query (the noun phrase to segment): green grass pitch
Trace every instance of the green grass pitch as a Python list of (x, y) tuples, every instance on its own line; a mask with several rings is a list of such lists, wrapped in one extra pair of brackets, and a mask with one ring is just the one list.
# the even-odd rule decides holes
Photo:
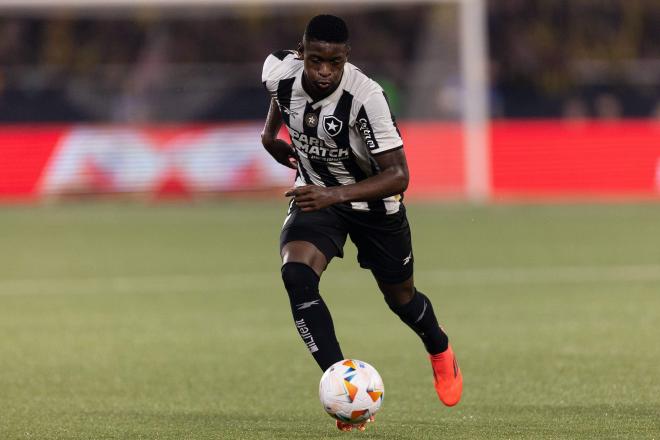
[(380, 414), (366, 432), (340, 433), (319, 405), (317, 394), (320, 373), (295, 331), (279, 276), (278, 233), (287, 206), (284, 202), (238, 202), (148, 206), (126, 203), (67, 204), (37, 207), (3, 207), (0, 216), (0, 439), (335, 439), (660, 439), (660, 205), (504, 205), (486, 206), (409, 204), (415, 249), (417, 286), (433, 299), (437, 315), (450, 335), (465, 377), (463, 401), (454, 409), (441, 406), (433, 390), (431, 370), (420, 342), (385, 306), (368, 272), (357, 268), (354, 248), (349, 243), (345, 260), (334, 260), (320, 287), (331, 309), (345, 355), (373, 363), (384, 379), (387, 394)]

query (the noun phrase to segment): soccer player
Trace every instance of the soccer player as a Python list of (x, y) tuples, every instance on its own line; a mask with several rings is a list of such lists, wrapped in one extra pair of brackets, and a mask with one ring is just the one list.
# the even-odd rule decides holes
[[(344, 358), (335, 334), (331, 315), (319, 293), (320, 277), (333, 257), (343, 257), (343, 247), (348, 235), (357, 247), (359, 265), (371, 271), (388, 307), (420, 337), (429, 355), (433, 371), (435, 389), (441, 401), (449, 407), (459, 402), (462, 389), (462, 376), (447, 336), (438, 324), (429, 298), (415, 288), (413, 277), (413, 256), (410, 230), (402, 200), (410, 179), (401, 137), (381, 87), (348, 61), (350, 50), (347, 26), (342, 19), (331, 15), (318, 15), (309, 22), (297, 50), (281, 50), (268, 56), (263, 66), (262, 81), (272, 98), (261, 142), (277, 162), (297, 170), (294, 186), (285, 194), (292, 199), (281, 233), (282, 278), (288, 293), (296, 329), (322, 371)], [(293, 145), (277, 138), (282, 122), (287, 126)], [(336, 422), (340, 430), (351, 430), (352, 425)]]

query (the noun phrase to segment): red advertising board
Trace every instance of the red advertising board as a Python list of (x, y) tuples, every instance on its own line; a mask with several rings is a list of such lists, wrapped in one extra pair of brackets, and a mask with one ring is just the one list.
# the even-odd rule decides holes
[(404, 143), (410, 174), (410, 182), (407, 194), (411, 196), (430, 197), (459, 197), (463, 195), (465, 186), (465, 171), (463, 145), (463, 134), (461, 125), (456, 123), (409, 122), (399, 124)]
[(23, 199), (30, 199), (38, 196), (38, 183), (48, 163), (53, 156), (53, 152), (60, 140), (67, 133), (67, 128), (58, 126), (0, 126), (0, 198)]
[(492, 193), (498, 196), (655, 196), (660, 195), (660, 121), (599, 121), (571, 122), (544, 121), (528, 122), (495, 122), (491, 128)]
[[(151, 126), (147, 127), (74, 125), (70, 126), (29, 125), (0, 127), (0, 200), (29, 200), (52, 195), (76, 193), (116, 193), (137, 192), (156, 195), (170, 194), (177, 195), (199, 192), (259, 191), (289, 186), (293, 179), (292, 172), (273, 161), (260, 145), (261, 122), (232, 124)], [(568, 122), (550, 120), (546, 121), (495, 121), (490, 126), (491, 193), (494, 198), (598, 196), (611, 197), (658, 197), (660, 193), (660, 122), (649, 120)], [(466, 185), (462, 126), (458, 123), (406, 122), (400, 124), (411, 175), (408, 196), (440, 199), (464, 197)]]

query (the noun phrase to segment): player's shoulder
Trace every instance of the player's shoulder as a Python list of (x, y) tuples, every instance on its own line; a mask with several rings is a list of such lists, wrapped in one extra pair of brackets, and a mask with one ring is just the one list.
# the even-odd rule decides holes
[(381, 86), (357, 67), (347, 62), (347, 67), (349, 74), (347, 82), (344, 89), (351, 93), (356, 104), (362, 105), (364, 104), (375, 96), (382, 96), (383, 90)]
[(262, 82), (271, 81), (275, 81), (295, 75), (302, 67), (302, 59), (300, 59), (297, 52), (293, 50), (279, 50), (268, 55), (264, 63), (262, 73)]

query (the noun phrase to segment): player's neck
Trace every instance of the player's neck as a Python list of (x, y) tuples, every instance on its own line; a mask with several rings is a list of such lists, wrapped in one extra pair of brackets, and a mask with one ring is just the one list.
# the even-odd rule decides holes
[(336, 85), (328, 90), (323, 92), (315, 91), (313, 87), (309, 82), (303, 70), (301, 84), (306, 93), (316, 102), (321, 100), (329, 96), (336, 91), (340, 84), (343, 77), (343, 73)]

